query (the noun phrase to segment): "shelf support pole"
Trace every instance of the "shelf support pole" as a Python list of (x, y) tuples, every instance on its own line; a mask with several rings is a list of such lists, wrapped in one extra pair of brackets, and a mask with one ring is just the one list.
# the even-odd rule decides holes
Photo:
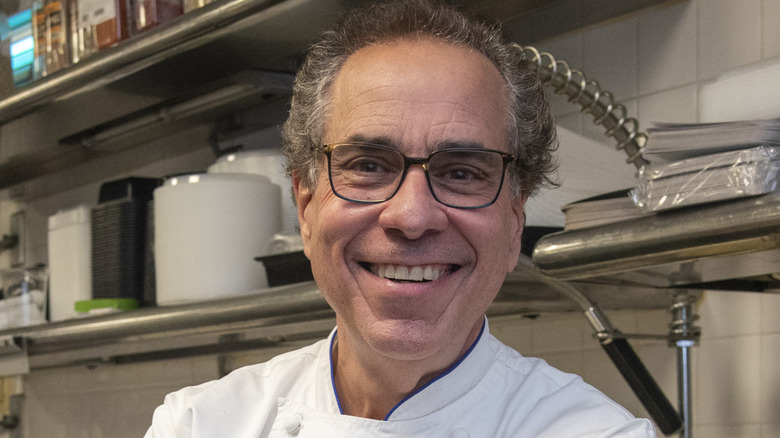
[(686, 291), (675, 295), (675, 302), (669, 309), (672, 316), (672, 321), (670, 325), (670, 346), (674, 346), (677, 350), (678, 389), (679, 411), (683, 424), (679, 438), (693, 438), (693, 419), (692, 412), (693, 408), (692, 391), (692, 349), (697, 343), (702, 330), (694, 324), (699, 317), (693, 310), (694, 297)]

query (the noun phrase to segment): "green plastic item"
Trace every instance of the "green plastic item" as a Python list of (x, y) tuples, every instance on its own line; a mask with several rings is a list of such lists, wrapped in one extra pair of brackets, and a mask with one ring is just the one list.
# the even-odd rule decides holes
[(110, 310), (112, 309), (126, 311), (135, 309), (139, 307), (139, 303), (137, 299), (123, 298), (117, 298), (113, 299), (97, 299), (77, 301), (75, 304), (75, 310), (80, 313), (88, 313), (94, 310)]

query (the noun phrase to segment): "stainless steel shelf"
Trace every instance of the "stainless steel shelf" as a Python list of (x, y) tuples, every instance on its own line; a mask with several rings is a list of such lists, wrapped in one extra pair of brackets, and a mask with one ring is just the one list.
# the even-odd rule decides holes
[[(262, 83), (246, 92), (244, 97), (202, 105), (197, 116), (168, 118), (168, 109), (194, 102), (231, 86), (248, 85), (236, 77), (261, 73), (291, 76), (297, 69), (299, 58), (309, 43), (350, 4), (350, 0), (220, 0), (190, 12), (166, 24), (131, 38), (18, 90), (0, 100), (0, 119), (6, 140), (0, 148), (0, 188), (8, 187), (69, 168), (201, 125), (208, 125), (249, 108), (257, 108), (267, 115), (269, 126), (281, 123), (286, 115), (289, 89), (268, 88)], [(113, 130), (116, 125), (138, 126), (152, 119), (163, 121), (102, 144), (72, 142), (83, 138), (90, 140), (94, 131), (104, 129)]]
[[(112, 84), (131, 75), (179, 55), (187, 53), (231, 35), (237, 35), (255, 27), (261, 29), (269, 27), (279, 28), (278, 22), (299, 19), (300, 14), (311, 14), (322, 8), (336, 7), (341, 3), (330, 0), (321, 0), (318, 8), (309, 0), (221, 0), (185, 14), (163, 26), (143, 33), (34, 83), (0, 100), (0, 124), (42, 106), (57, 101), (66, 100), (83, 93)], [(297, 54), (279, 47), (274, 49), (274, 38), (260, 38), (247, 47), (248, 51), (263, 45), (265, 55), (273, 53), (280, 58)], [(287, 47), (303, 45), (317, 30), (296, 29), (296, 34), (286, 34)], [(178, 75), (185, 79), (189, 72), (181, 70)]]
[(743, 291), (780, 292), (780, 192), (767, 195), (664, 212), (624, 222), (586, 229), (561, 232), (545, 236), (537, 243), (532, 260), (544, 275), (562, 280), (657, 287), (678, 287)]
[[(324, 337), (335, 325), (335, 315), (321, 295), (313, 281), (283, 286), (232, 297), (171, 306), (163, 306), (0, 331), (0, 337), (8, 346), (21, 345), (32, 369), (82, 363), (139, 361), (190, 355), (205, 355), (283, 345), (290, 342)], [(581, 305), (557, 290), (551, 280), (540, 275), (527, 257), (523, 256), (516, 270), (509, 274), (497, 298), (487, 313), (491, 316), (510, 315), (536, 315), (548, 312), (581, 311)], [(614, 288), (573, 283), (575, 287), (604, 309), (668, 308), (672, 297), (657, 289), (635, 288), (629, 291), (621, 291)], [(20, 354), (18, 349), (9, 347), (5, 353), (0, 347), (0, 364), (4, 359), (4, 354)]]

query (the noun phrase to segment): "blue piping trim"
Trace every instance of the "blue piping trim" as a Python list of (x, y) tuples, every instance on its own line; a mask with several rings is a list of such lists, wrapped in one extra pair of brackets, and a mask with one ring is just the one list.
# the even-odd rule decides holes
[[(391, 415), (404, 403), (437, 381), (443, 378), (459, 366), (470, 354), (474, 349), (484, 332), (485, 326), (484, 320), (478, 336), (474, 342), (462, 357), (448, 369), (443, 373), (403, 399), (392, 408), (385, 417), (383, 421), (388, 421)], [(331, 382), (334, 394), (340, 414), (344, 414), (335, 383), (335, 375), (333, 363), (333, 352), (337, 333), (336, 329), (330, 342), (330, 349), (329, 354), (330, 366)]]
[(459, 366), (473, 350), (483, 334), (485, 326), (485, 323), (483, 319), (483, 324), (479, 334), (475, 341), (461, 358), (442, 374), (427, 383), (420, 388), (403, 399), (391, 409), (383, 420), (388, 421), (391, 415), (404, 403), (434, 383), (443, 378)]
[(336, 387), (335, 380), (335, 375), (333, 363), (333, 354), (336, 337), (337, 333), (337, 328), (334, 332), (330, 342), (330, 347), (329, 356), (330, 366), (331, 382), (339, 413), (343, 415), (343, 411)]

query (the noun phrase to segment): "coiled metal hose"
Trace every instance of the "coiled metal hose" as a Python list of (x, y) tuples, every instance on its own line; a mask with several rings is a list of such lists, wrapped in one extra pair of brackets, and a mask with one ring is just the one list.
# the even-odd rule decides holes
[(602, 90), (598, 82), (594, 80), (588, 80), (582, 72), (571, 68), (565, 61), (557, 60), (550, 54), (546, 52), (539, 52), (535, 47), (513, 44), (517, 49), (521, 51), (528, 62), (535, 64), (543, 84), (552, 88), (555, 93), (567, 95), (570, 102), (580, 105), (583, 112), (592, 115), (596, 124), (603, 126), (606, 130), (605, 135), (617, 140), (617, 149), (625, 151), (628, 156), (626, 163), (632, 163), (638, 169), (649, 162), (642, 157), (642, 151), (647, 139), (647, 135), (639, 130), (637, 119), (627, 117), (627, 110), (623, 104), (615, 102), (614, 97), (609, 91)]

